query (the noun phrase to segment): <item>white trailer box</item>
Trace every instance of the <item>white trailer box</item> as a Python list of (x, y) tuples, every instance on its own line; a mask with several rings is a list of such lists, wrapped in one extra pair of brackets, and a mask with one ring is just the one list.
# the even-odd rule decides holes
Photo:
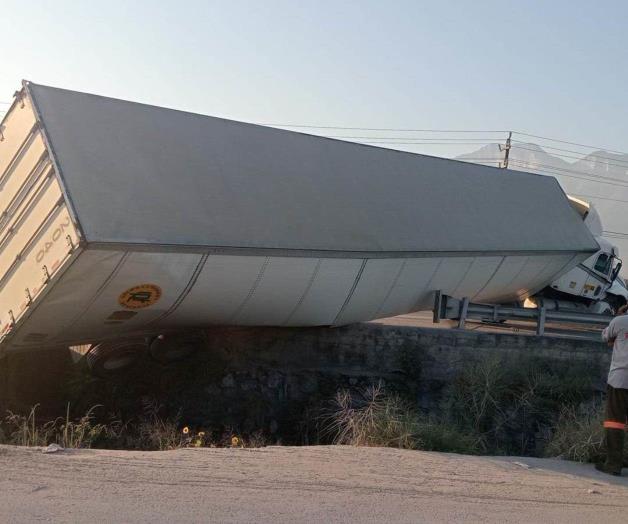
[(553, 178), (523, 173), (507, 175), (494, 168), (368, 146), (26, 83), (2, 121), (0, 148), (0, 310), (1, 350), (77, 344), (185, 326), (234, 325), (308, 326), (339, 325), (430, 308), (434, 291), (486, 302), (524, 299), (599, 249), (595, 241)]

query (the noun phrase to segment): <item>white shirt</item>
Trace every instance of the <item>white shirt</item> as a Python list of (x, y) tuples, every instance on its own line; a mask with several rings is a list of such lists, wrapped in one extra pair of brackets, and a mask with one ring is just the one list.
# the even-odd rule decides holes
[(608, 384), (615, 388), (628, 389), (628, 315), (622, 315), (614, 318), (604, 330), (601, 336), (605, 342), (615, 338), (610, 369), (608, 377)]

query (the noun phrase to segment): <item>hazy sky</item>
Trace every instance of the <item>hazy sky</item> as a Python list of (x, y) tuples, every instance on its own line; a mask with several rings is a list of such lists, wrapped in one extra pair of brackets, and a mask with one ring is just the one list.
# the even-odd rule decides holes
[[(0, 0), (0, 101), (9, 101), (23, 78), (46, 84), (247, 121), (393, 128), (514, 129), (628, 151), (628, 1), (547, 0), (543, 1), (304, 1), (109, 1), (105, 2)], [(428, 152), (447, 154), (435, 147)]]

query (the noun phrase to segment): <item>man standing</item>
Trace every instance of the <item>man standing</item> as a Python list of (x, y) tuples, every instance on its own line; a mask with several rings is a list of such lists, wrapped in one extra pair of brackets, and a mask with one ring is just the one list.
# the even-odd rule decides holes
[(596, 464), (596, 469), (612, 475), (620, 476), (623, 463), (623, 451), (626, 425), (628, 414), (628, 315), (626, 315), (626, 306), (622, 306), (619, 310), (617, 315), (602, 333), (603, 340), (613, 347), (612, 359), (608, 378), (605, 419), (604, 423), (607, 452), (606, 462)]

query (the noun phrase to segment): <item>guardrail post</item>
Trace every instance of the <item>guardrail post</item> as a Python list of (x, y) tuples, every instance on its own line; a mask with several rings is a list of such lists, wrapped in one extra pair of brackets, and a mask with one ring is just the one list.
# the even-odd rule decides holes
[(435, 295), (433, 313), (433, 323), (440, 323), (441, 317), (441, 312), (443, 296), (440, 290), (436, 290)]
[(546, 310), (545, 305), (543, 305), (538, 309), (537, 330), (537, 335), (542, 336), (544, 335), (545, 324), (546, 318)]
[(468, 297), (464, 297), (461, 304), (460, 309), (458, 327), (460, 329), (464, 329), (465, 325), (465, 321), (467, 316), (469, 304), (469, 299)]

